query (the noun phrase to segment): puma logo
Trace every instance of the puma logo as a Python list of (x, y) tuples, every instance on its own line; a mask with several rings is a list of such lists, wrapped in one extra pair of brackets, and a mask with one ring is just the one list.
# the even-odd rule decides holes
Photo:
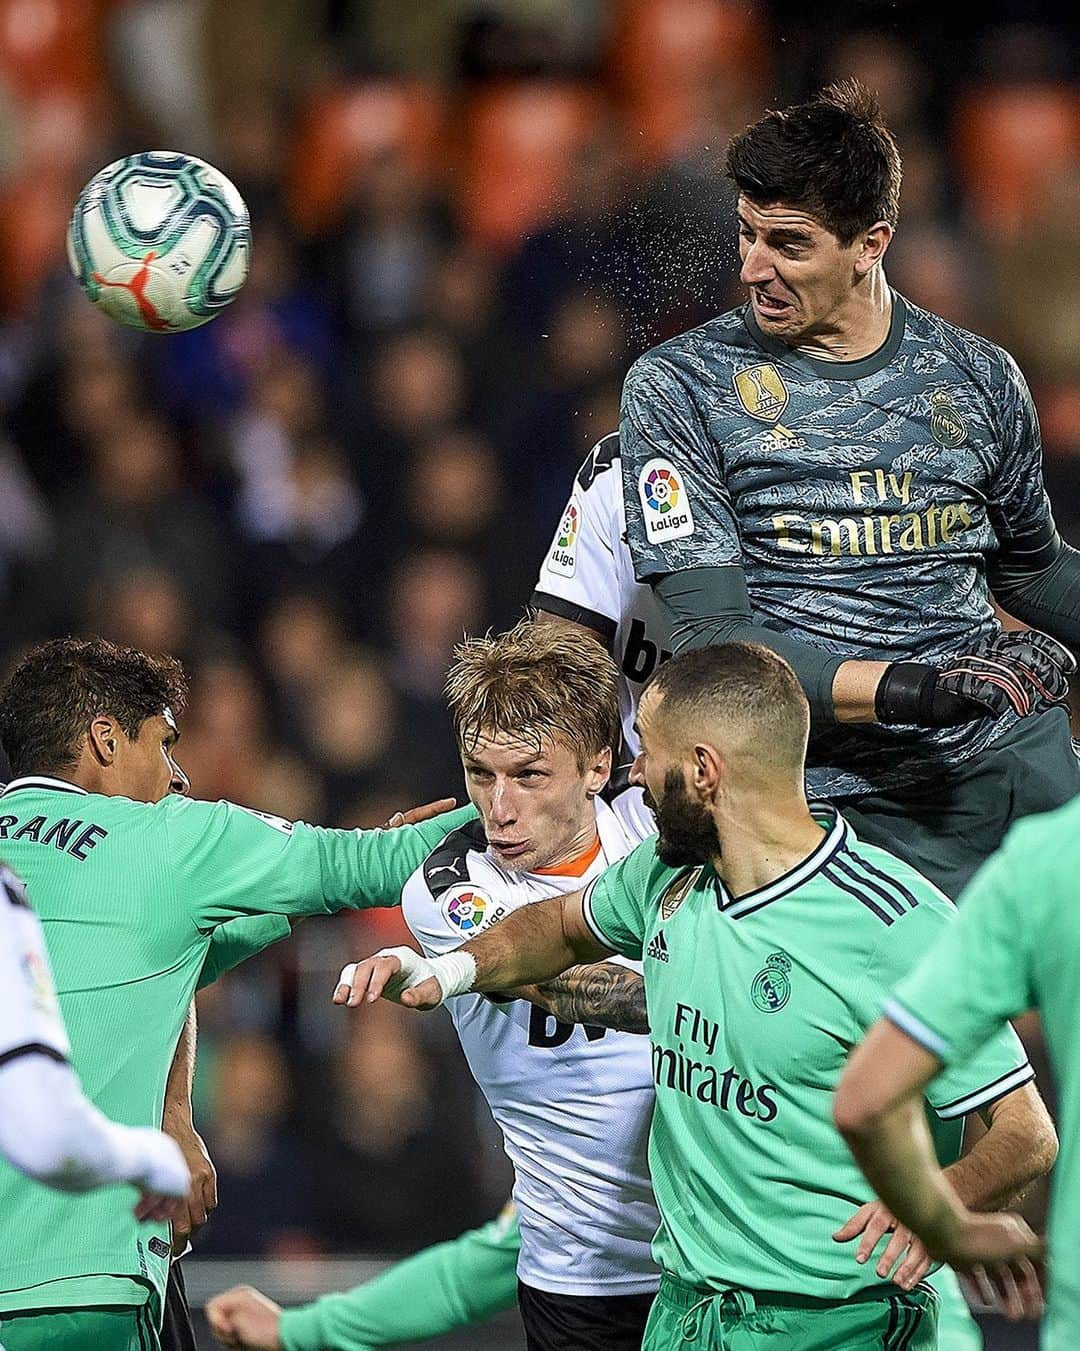
[(99, 286), (117, 288), (129, 291), (137, 304), (140, 315), (147, 328), (157, 332), (168, 332), (170, 327), (169, 323), (158, 314), (155, 307), (145, 294), (150, 272), (149, 264), (156, 256), (155, 251), (151, 251), (142, 258), (142, 265), (135, 275), (128, 281), (109, 281), (96, 272), (92, 273), (92, 278)]

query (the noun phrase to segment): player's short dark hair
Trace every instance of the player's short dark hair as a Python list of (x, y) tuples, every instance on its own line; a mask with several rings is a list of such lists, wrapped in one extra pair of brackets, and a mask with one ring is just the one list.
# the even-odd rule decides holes
[(743, 195), (760, 208), (781, 202), (809, 213), (845, 246), (880, 219), (895, 226), (898, 221), (902, 166), (895, 140), (883, 120), (876, 96), (857, 80), (845, 79), (827, 86), (813, 100), (781, 110), (772, 111), (734, 137), (727, 148), (725, 171)]
[(181, 664), (169, 656), (155, 656), (99, 638), (85, 639), (66, 637), (35, 646), (16, 667), (0, 691), (0, 740), (14, 775), (70, 771), (77, 764), (81, 746), (94, 718), (106, 714), (114, 718), (129, 738), (135, 739), (147, 718), (161, 714), (167, 707), (177, 715), (186, 704), (187, 684)]
[(618, 673), (611, 657), (596, 639), (583, 631), (544, 621), (525, 619), (504, 633), (468, 639), (456, 647), (446, 686), (451, 717), (460, 748), (469, 753), (483, 736), (505, 734), (539, 746), (544, 737), (561, 741), (572, 748), (583, 771), (589, 758), (607, 747), (615, 747), (619, 738)]
[(768, 648), (756, 643), (734, 642), (697, 649), (677, 656), (659, 667), (645, 687), (663, 695), (661, 718), (666, 722), (669, 716), (677, 717), (693, 736), (707, 737), (714, 728), (725, 724), (741, 733), (762, 756), (789, 765), (803, 760), (809, 727), (809, 703), (801, 685), (789, 663)]

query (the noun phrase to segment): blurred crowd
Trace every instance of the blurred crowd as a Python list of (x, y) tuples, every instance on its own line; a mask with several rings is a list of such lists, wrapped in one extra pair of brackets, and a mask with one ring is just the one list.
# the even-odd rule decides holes
[[(197, 793), (333, 826), (377, 825), (396, 808), (462, 789), (440, 689), (454, 641), (519, 616), (579, 460), (617, 421), (621, 377), (636, 354), (739, 300), (732, 200), (719, 169), (726, 138), (763, 111), (855, 73), (879, 92), (906, 161), (901, 226), (886, 267), (891, 282), (917, 302), (1008, 345), (1023, 365), (1043, 416), (1048, 482), (1063, 534), (1080, 543), (1080, 268), (1080, 97), (1067, 32), (1054, 4), (987, 4), (977, 29), (944, 6), (878, 3), (808, 10), (781, 0), (374, 0), (0, 0), (0, 604), (0, 664), (42, 636), (83, 630), (183, 657), (193, 681), (179, 754)], [(222, 1206), (199, 1247), (214, 1253), (415, 1248), (492, 1214), (509, 1182), (505, 1163), (445, 1021), (407, 1019), (387, 1004), (346, 1020), (327, 1000), (342, 959), (404, 934), (393, 911), (311, 925), (204, 994), (197, 1113), (220, 1170)], [(62, 248), (68, 212), (82, 182), (113, 157), (145, 148), (176, 148), (208, 158), (233, 178), (252, 210), (253, 272), (234, 306), (210, 326), (181, 336), (144, 338), (101, 319), (67, 275)]]

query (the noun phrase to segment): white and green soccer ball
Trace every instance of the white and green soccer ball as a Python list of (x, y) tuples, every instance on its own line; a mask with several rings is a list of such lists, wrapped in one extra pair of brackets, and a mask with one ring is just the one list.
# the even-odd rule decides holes
[(250, 225), (247, 207), (234, 185), (219, 171), (202, 160), (176, 152), (152, 151), (125, 157), (105, 167), (90, 180), (76, 201), (67, 236), (67, 253), (71, 269), (93, 303), (117, 321), (134, 328), (161, 333), (188, 331), (211, 320), (232, 301), (247, 277), (250, 255)]

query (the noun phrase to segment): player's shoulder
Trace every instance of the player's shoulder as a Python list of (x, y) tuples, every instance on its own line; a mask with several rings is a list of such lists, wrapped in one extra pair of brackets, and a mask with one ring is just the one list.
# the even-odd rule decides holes
[(1068, 880), (1070, 887), (1080, 861), (1080, 797), (1076, 797), (1056, 809), (1022, 818), (1011, 826), (996, 857), (1003, 868), (1016, 871), (1029, 879), (1034, 869), (1044, 878), (1058, 877)]
[(955, 912), (955, 905), (933, 882), (913, 866), (890, 851), (860, 839), (847, 821), (842, 842), (825, 869), (829, 880), (838, 892), (845, 894), (852, 902), (851, 916), (879, 938), (886, 929), (895, 938), (901, 931), (908, 932), (913, 926), (902, 923), (912, 915), (920, 917), (916, 927), (922, 928), (925, 923), (937, 924), (950, 921)]
[(944, 356), (973, 382), (989, 393), (1000, 392), (1003, 385), (1023, 384), (1023, 377), (1015, 360), (1006, 349), (988, 338), (957, 325), (905, 298), (907, 333), (914, 342)]
[(653, 387), (674, 383), (694, 383), (701, 380), (714, 381), (718, 372), (744, 364), (748, 355), (761, 354), (745, 324), (745, 306), (740, 306), (660, 343), (647, 351), (634, 361), (626, 378), (626, 388)]
[(619, 432), (613, 431), (600, 439), (592, 448), (580, 466), (575, 477), (575, 486), (583, 492), (590, 493), (616, 477), (620, 460)]
[(471, 865), (477, 856), (484, 856), (487, 845), (483, 820), (477, 816), (448, 830), (431, 847), (420, 863), (416, 873), (432, 897), (437, 898), (450, 888), (471, 880)]

